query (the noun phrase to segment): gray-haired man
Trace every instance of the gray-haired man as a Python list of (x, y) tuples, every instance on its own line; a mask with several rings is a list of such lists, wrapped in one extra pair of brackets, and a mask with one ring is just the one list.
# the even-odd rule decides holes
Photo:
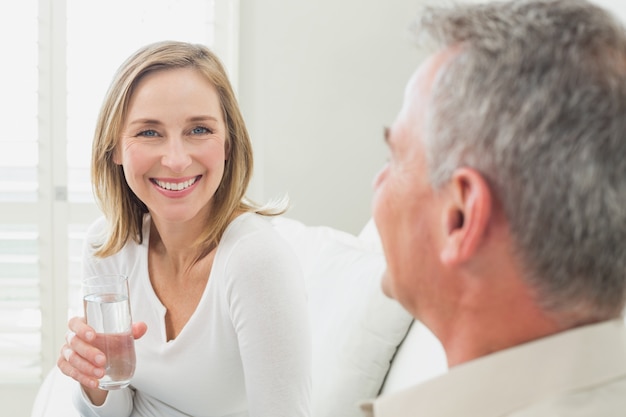
[(385, 136), (390, 148), (389, 162), (376, 181), (374, 216), (389, 264), (382, 288), (433, 331), (444, 347), (451, 370), (446, 375), (410, 389), (384, 396), (362, 408), (375, 417), (432, 416), (494, 417), (499, 416), (626, 416), (626, 330), (621, 316), (626, 302), (626, 32), (610, 14), (583, 0), (535, 0), (466, 5), (444, 10), (429, 10), (420, 21), (420, 34), (428, 34), (440, 48), (423, 63), (408, 84), (403, 108)]

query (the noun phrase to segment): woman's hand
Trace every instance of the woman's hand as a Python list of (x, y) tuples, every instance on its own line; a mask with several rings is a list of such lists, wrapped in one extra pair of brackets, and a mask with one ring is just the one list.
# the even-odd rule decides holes
[[(84, 318), (78, 317), (74, 317), (69, 320), (68, 325), (69, 330), (66, 335), (66, 343), (62, 346), (57, 365), (63, 373), (79, 382), (87, 395), (94, 405), (101, 405), (106, 398), (107, 391), (98, 389), (98, 379), (104, 376), (106, 361), (105, 354), (91, 344), (95, 341), (95, 333), (94, 329), (87, 325)], [(142, 322), (134, 323), (132, 327), (134, 339), (137, 339), (143, 336), (147, 330), (146, 324)]]

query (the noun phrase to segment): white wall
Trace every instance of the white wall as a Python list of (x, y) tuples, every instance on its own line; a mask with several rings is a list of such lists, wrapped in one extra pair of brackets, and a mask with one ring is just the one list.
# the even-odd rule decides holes
[(288, 193), (293, 206), (288, 215), (310, 224), (328, 225), (357, 233), (370, 217), (373, 178), (384, 163), (387, 153), (382, 138), (383, 127), (391, 124), (401, 106), (404, 87), (419, 61), (418, 50), (411, 42), (408, 27), (417, 14), (419, 0), (240, 0), (240, 52), (238, 90), (241, 106), (254, 143), (256, 165), (250, 196), (262, 201)]
[[(253, 140), (256, 164), (250, 196), (261, 201), (288, 193), (293, 205), (289, 215), (310, 224), (324, 224), (357, 233), (370, 216), (373, 178), (386, 159), (387, 152), (382, 140), (383, 126), (391, 124), (400, 107), (405, 83), (420, 61), (420, 53), (410, 40), (408, 27), (418, 13), (421, 0), (240, 0), (240, 46), (238, 88), (241, 106)], [(598, 4), (608, 7), (626, 21), (626, 3), (622, 0), (594, 0)]]
[(622, 0), (591, 0), (592, 2), (601, 6), (609, 10), (610, 10), (624, 22), (626, 22), (626, 1)]

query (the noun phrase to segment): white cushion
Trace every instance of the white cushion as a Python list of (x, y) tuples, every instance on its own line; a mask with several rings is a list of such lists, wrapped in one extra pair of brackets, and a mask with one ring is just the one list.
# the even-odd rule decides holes
[(65, 375), (55, 366), (47, 374), (39, 390), (31, 411), (31, 417), (78, 417), (79, 415), (72, 404), (71, 398), (73, 390), (78, 383)]
[(311, 227), (289, 218), (274, 218), (275, 227), (292, 245), (302, 263), (308, 292), (313, 344), (313, 417), (349, 417), (362, 415), (357, 405), (360, 401), (377, 397), (398, 346), (408, 331), (412, 318), (397, 302), (386, 297), (381, 290), (380, 281), (385, 268), (384, 256), (378, 247), (353, 235), (323, 226)]
[(382, 246), (377, 228), (373, 218), (370, 218), (366, 224), (358, 234), (358, 238), (366, 244), (370, 246), (373, 250), (382, 251)]
[(392, 365), (386, 377), (381, 394), (387, 394), (399, 391), (446, 373), (448, 369), (446, 355), (440, 342), (424, 324), (415, 319), (408, 333), (395, 354)]

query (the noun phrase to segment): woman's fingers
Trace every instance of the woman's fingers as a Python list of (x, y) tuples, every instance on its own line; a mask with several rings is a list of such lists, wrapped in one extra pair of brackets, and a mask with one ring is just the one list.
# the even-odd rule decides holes
[(84, 318), (80, 317), (74, 317), (69, 320), (68, 325), (70, 331), (80, 336), (84, 340), (92, 342), (95, 338), (95, 333), (93, 329), (86, 322)]
[(98, 379), (104, 375), (104, 369), (100, 367), (96, 367), (80, 356), (66, 344), (61, 348), (61, 353), (57, 362), (57, 365), (62, 372), (87, 387), (94, 388), (98, 388)]
[(70, 329), (66, 334), (66, 343), (62, 346), (57, 365), (62, 372), (87, 387), (96, 388), (98, 385), (98, 379), (104, 375), (104, 366), (106, 362), (106, 358), (101, 351), (91, 344), (95, 339), (95, 334), (92, 328), (86, 325), (83, 319), (79, 318), (72, 318), (68, 324)]
[[(104, 376), (106, 360), (105, 355), (94, 344), (96, 340), (96, 335), (94, 329), (85, 322), (84, 318), (78, 317), (74, 317), (69, 320), (68, 325), (69, 329), (65, 337), (66, 343), (62, 346), (57, 365), (62, 372), (74, 379), (86, 387), (93, 388), (98, 388), (98, 379)], [(147, 332), (147, 325), (143, 322), (133, 323), (132, 330), (134, 339), (140, 338)]]
[(134, 339), (138, 339), (142, 337), (147, 331), (147, 326), (145, 322), (137, 322), (132, 324), (132, 330)]
[(85, 322), (83, 318), (76, 317), (71, 319), (69, 323), (70, 333), (74, 333), (74, 335), (65, 339), (70, 338), (67, 344), (72, 350), (86, 360), (99, 367), (103, 367), (106, 363), (106, 359), (102, 351), (101, 351), (92, 344), (95, 342), (96, 336), (95, 331), (89, 326)]

